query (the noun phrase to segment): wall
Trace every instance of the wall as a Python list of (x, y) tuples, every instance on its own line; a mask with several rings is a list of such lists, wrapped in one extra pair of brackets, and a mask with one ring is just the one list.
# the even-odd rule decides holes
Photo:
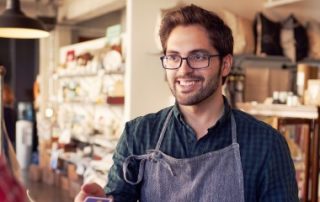
[(126, 81), (125, 85), (126, 89), (125, 112), (125, 119), (128, 120), (151, 112), (155, 112), (164, 107), (169, 105), (169, 100), (170, 92), (164, 80), (164, 71), (161, 66), (160, 59), (159, 60), (160, 54), (156, 46), (154, 38), (154, 28), (160, 8), (164, 8), (174, 5), (174, 1), (166, 0), (157, 1), (143, 0), (127, 0), (127, 34), (128, 38), (127, 51)]

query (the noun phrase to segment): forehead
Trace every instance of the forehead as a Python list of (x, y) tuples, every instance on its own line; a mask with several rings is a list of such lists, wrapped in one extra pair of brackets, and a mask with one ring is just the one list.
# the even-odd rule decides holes
[(180, 25), (173, 29), (170, 34), (167, 41), (167, 52), (171, 52), (188, 53), (194, 50), (205, 50), (210, 51), (210, 52), (215, 50), (211, 43), (209, 36), (206, 29), (202, 26), (198, 25), (192, 25), (184, 26)]

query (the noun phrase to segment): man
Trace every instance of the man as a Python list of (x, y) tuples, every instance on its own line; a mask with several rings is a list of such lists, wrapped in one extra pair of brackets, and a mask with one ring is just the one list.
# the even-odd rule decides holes
[(191, 5), (169, 13), (163, 18), (160, 30), (160, 36), (164, 54), (161, 58), (169, 86), (176, 100), (176, 104), (158, 112), (137, 118), (127, 123), (114, 155), (114, 164), (110, 170), (108, 182), (104, 192), (97, 184), (85, 184), (75, 201), (82, 201), (85, 196), (92, 195), (98, 196), (111, 195), (115, 201), (190, 201), (245, 202), (263, 201), (267, 202), (274, 201), (298, 201), (297, 185), (295, 179), (295, 173), (289, 150), (284, 138), (275, 130), (269, 126), (240, 111), (231, 109), (228, 103), (221, 93), (222, 86), (231, 69), (233, 48), (233, 40), (231, 31), (218, 16), (197, 6)]

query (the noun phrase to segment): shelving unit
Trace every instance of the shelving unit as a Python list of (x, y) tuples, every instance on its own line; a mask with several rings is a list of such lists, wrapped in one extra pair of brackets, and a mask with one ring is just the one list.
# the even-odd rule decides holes
[[(312, 106), (288, 106), (281, 104), (271, 104), (271, 105), (252, 103), (237, 103), (237, 108), (257, 117), (270, 117), (274, 119), (272, 125), (279, 130), (283, 130), (283, 126), (290, 124), (307, 124), (309, 127), (309, 132), (307, 135), (305, 142), (306, 146), (304, 163), (305, 169), (303, 178), (305, 179), (303, 186), (303, 194), (302, 198), (304, 202), (310, 201), (308, 199), (309, 193), (311, 193), (311, 201), (314, 202), (318, 201), (318, 188), (319, 184), (318, 180), (319, 176), (319, 140), (320, 132), (319, 128), (320, 124), (320, 107)], [(309, 191), (311, 184), (311, 192)]]
[[(106, 38), (93, 40), (60, 48), (60, 65), (56, 70), (51, 78), (50, 102), (54, 112), (51, 121), (51, 140), (49, 141), (50, 147), (43, 148), (39, 149), (41, 154), (45, 156), (40, 162), (42, 167), (46, 167), (50, 166), (54, 173), (61, 173), (60, 177), (65, 180), (60, 184), (66, 185), (69, 181), (70, 185), (76, 181), (80, 185), (96, 175), (95, 179), (102, 187), (106, 183), (107, 175), (112, 163), (112, 156), (121, 133), (124, 120), (124, 82), (125, 66), (123, 57), (121, 54), (121, 44), (106, 45)], [(47, 154), (48, 149), (50, 151), (48, 156)], [(115, 61), (113, 56), (116, 56)]]

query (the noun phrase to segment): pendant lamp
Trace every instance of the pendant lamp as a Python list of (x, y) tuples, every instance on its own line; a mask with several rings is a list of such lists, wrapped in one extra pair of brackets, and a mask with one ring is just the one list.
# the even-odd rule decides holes
[(28, 17), (21, 11), (20, 6), (20, 1), (18, 0), (7, 0), (6, 3), (6, 8), (2, 14), (0, 16), (0, 37), (7, 38), (26, 39), (30, 39), (43, 38), (49, 36), (49, 32), (45, 29), (44, 25), (38, 20)]

